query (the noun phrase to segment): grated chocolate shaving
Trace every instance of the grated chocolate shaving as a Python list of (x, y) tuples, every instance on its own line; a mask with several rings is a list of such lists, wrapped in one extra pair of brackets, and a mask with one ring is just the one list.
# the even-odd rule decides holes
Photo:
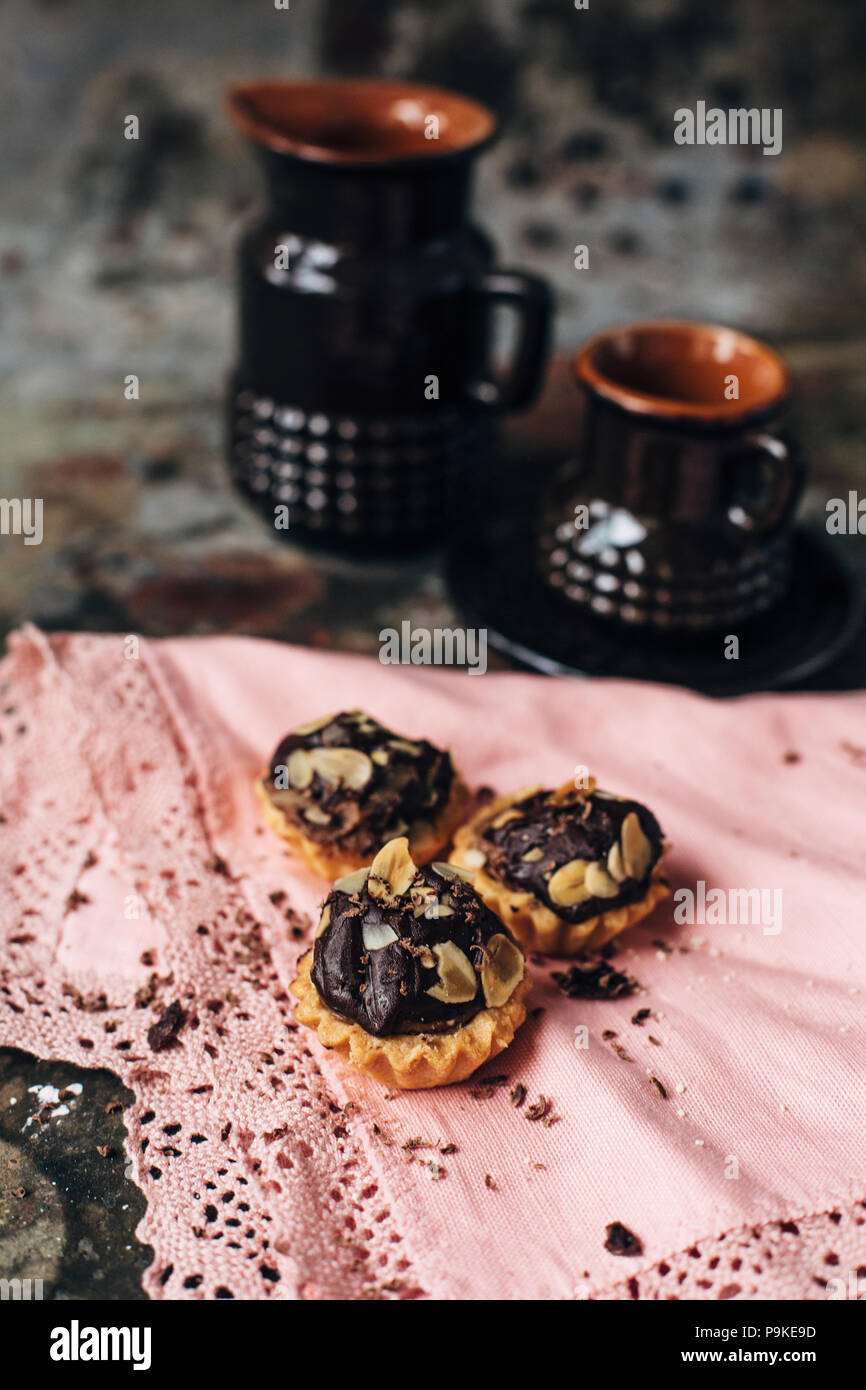
[(552, 1106), (552, 1101), (543, 1094), (540, 1094), (538, 1100), (529, 1106), (525, 1114), (525, 1118), (532, 1122), (545, 1119), (551, 1110)]
[(153, 1051), (159, 1051), (171, 1045), (176, 1039), (186, 1021), (186, 1016), (178, 1000), (169, 1005), (161, 1016), (147, 1031), (147, 1041)]
[(641, 987), (638, 981), (624, 972), (616, 970), (604, 959), (592, 956), (576, 961), (566, 972), (553, 972), (552, 977), (562, 992), (570, 998), (593, 999), (614, 999), (634, 993)]
[(526, 1087), (521, 1083), (516, 1083), (510, 1093), (510, 1103), (516, 1108), (520, 1108), (523, 1104), (527, 1095)]
[(604, 1248), (613, 1255), (622, 1256), (640, 1256), (643, 1252), (643, 1246), (641, 1240), (619, 1221), (607, 1224)]

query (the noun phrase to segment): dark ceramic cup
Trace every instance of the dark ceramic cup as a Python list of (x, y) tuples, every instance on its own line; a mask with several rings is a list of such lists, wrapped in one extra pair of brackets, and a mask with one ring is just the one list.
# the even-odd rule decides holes
[[(289, 528), (277, 534), (387, 552), (442, 538), (450, 482), (489, 446), (492, 418), (528, 403), (537, 390), (546, 355), (551, 299), (542, 280), (495, 267), (492, 243), (470, 220), (468, 208), (473, 161), (495, 136), (495, 118), (485, 107), (456, 94), (413, 84), (385, 81), (286, 81), (239, 84), (227, 94), (231, 118), (257, 149), (267, 180), (267, 205), (248, 230), (239, 247), (240, 343), (229, 403), (230, 458), (235, 481), (272, 521), (278, 506), (289, 507)], [(496, 361), (495, 311), (503, 305), (514, 315), (513, 347), (506, 363)]]
[(791, 520), (805, 479), (798, 447), (777, 431), (774, 422), (790, 386), (785, 365), (769, 347), (744, 334), (716, 325), (657, 321), (618, 328), (594, 337), (575, 355), (575, 376), (586, 397), (583, 436), (577, 457), (563, 469), (542, 505), (540, 562), (547, 581), (563, 598), (589, 613), (633, 627), (674, 633), (724, 629), (771, 609), (788, 587)]

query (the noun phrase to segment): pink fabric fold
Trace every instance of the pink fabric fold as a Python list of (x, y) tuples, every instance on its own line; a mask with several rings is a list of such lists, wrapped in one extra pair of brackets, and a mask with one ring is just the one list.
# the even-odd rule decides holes
[[(28, 629), (4, 662), (5, 701), (19, 712), (2, 720), (0, 859), (7, 892), (0, 913), (5, 940), (0, 1042), (115, 1068), (139, 1097), (130, 1123), (130, 1158), (150, 1204), (140, 1232), (157, 1250), (145, 1284), (154, 1296), (209, 1296), (221, 1285), (237, 1296), (506, 1298), (826, 1296), (826, 1282), (866, 1263), (864, 1212), (864, 846), (866, 842), (866, 695), (762, 695), (723, 703), (657, 686), (384, 667), (373, 661), (236, 638), (142, 642), (139, 660), (125, 660), (122, 637), (45, 638)], [(324, 712), (360, 706), (400, 731), (450, 747), (468, 782), (505, 791), (531, 783), (560, 784), (584, 764), (603, 786), (647, 802), (673, 845), (667, 861), (673, 890), (765, 893), (761, 922), (676, 922), (674, 899), (623, 938), (616, 964), (640, 981), (640, 993), (613, 1000), (567, 999), (550, 978), (563, 961), (532, 962), (531, 1015), (508, 1051), (485, 1071), (509, 1081), (390, 1096), (325, 1052), (306, 1030), (295, 1028), (285, 986), (307, 937), (297, 935), (299, 917), (314, 912), (326, 890), (262, 829), (251, 781), (287, 728)], [(231, 1251), (223, 1224), (201, 1236), (195, 1192), (215, 1165), (243, 1174), (260, 1255)], [(153, 1180), (139, 1150), (139, 1121), (156, 1096), (160, 1116), (179, 1111), (209, 1142), (184, 1146)], [(149, 979), (143, 951), (156, 952), (161, 1005), (177, 996), (191, 1019), (173, 1048), (153, 1054), (145, 1038), (154, 1010), (135, 1006), (134, 993)], [(71, 1018), (57, 1008), (68, 983), (85, 994), (105, 991), (137, 1059), (130, 1063), (95, 1014)], [(616, 1256), (605, 1249), (606, 1226), (618, 1220), (642, 1241), (642, 1256)], [(528, 1119), (539, 1094), (551, 1099), (556, 1124)], [(183, 1286), (192, 1266), (204, 1276), (192, 1295)], [(516, 1082), (528, 1090), (521, 1108), (508, 1099)]]

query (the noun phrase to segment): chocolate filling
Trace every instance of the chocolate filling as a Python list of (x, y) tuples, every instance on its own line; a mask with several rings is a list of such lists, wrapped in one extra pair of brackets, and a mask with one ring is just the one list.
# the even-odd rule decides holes
[[(421, 821), (435, 821), (449, 799), (454, 776), (450, 755), (424, 740), (403, 739), (361, 711), (349, 711), (287, 735), (274, 753), (265, 785), (271, 802), (315, 842), (337, 845), (358, 856), (372, 856), (385, 841), (407, 833)], [(327, 760), (316, 750), (338, 751), (338, 758)], [(344, 769), (338, 750), (351, 750)], [(313, 754), (313, 759), (291, 756)]]
[[(516, 891), (530, 892), (564, 921), (578, 924), (604, 912), (640, 900), (645, 894), (651, 873), (662, 852), (663, 834), (653, 814), (642, 804), (598, 791), (588, 794), (577, 790), (565, 792), (538, 791), (508, 810), (499, 812), (482, 831), (481, 838), (487, 858), (485, 869), (494, 877)], [(610, 896), (590, 895), (568, 907), (551, 895), (550, 882), (557, 870), (576, 861), (600, 866), (607, 876), (608, 857), (613, 846), (622, 842), (624, 821), (633, 812), (649, 847), (648, 863), (638, 878), (627, 872), (627, 861), (623, 867), (624, 878), (616, 883), (616, 892)]]
[[(487, 1006), (485, 973), (492, 954), (490, 945), (492, 938), (507, 938), (510, 976), (504, 984), (510, 990), (523, 974), (522, 956), (505, 927), (467, 883), (453, 873), (429, 866), (419, 869), (410, 889), (391, 907), (370, 894), (367, 882), (355, 892), (332, 890), (323, 909), (324, 927), (316, 938), (311, 976), (318, 994), (331, 1011), (376, 1036), (445, 1032), (466, 1023)], [(451, 913), (438, 917), (424, 914), (444, 908)], [(430, 995), (431, 987), (446, 998)]]

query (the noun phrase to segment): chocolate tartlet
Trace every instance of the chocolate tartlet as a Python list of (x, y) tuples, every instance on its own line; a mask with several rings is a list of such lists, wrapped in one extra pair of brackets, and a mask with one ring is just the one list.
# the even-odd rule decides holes
[(360, 710), (321, 717), (290, 732), (277, 747), (268, 769), (257, 779), (256, 786), (268, 824), (319, 873), (330, 879), (368, 864), (380, 846), (389, 839), (405, 835), (417, 863), (426, 863), (445, 847), (462, 815), (469, 796), (454, 768), (450, 755), (425, 740), (411, 740), (394, 733)]
[(642, 804), (595, 788), (579, 789), (569, 782), (554, 792), (535, 788), (495, 800), (456, 832), (452, 863), (475, 871), (475, 887), (489, 907), (505, 921), (526, 949), (567, 955), (599, 946), (649, 913), (669, 891), (659, 864), (665, 849), (663, 834), (654, 815)]
[(525, 1017), (524, 997), (530, 987), (522, 952), (510, 933), (476, 893), (466, 871), (442, 862), (419, 868), (411, 858), (405, 836), (386, 843), (369, 866), (336, 881), (323, 907), (313, 948), (299, 961), (298, 976), (291, 987), (298, 1000), (297, 1019), (317, 1030), (320, 1043), (341, 1053), (352, 1065), (382, 1083), (406, 1089), (428, 1088), (462, 1080), (507, 1046)]

